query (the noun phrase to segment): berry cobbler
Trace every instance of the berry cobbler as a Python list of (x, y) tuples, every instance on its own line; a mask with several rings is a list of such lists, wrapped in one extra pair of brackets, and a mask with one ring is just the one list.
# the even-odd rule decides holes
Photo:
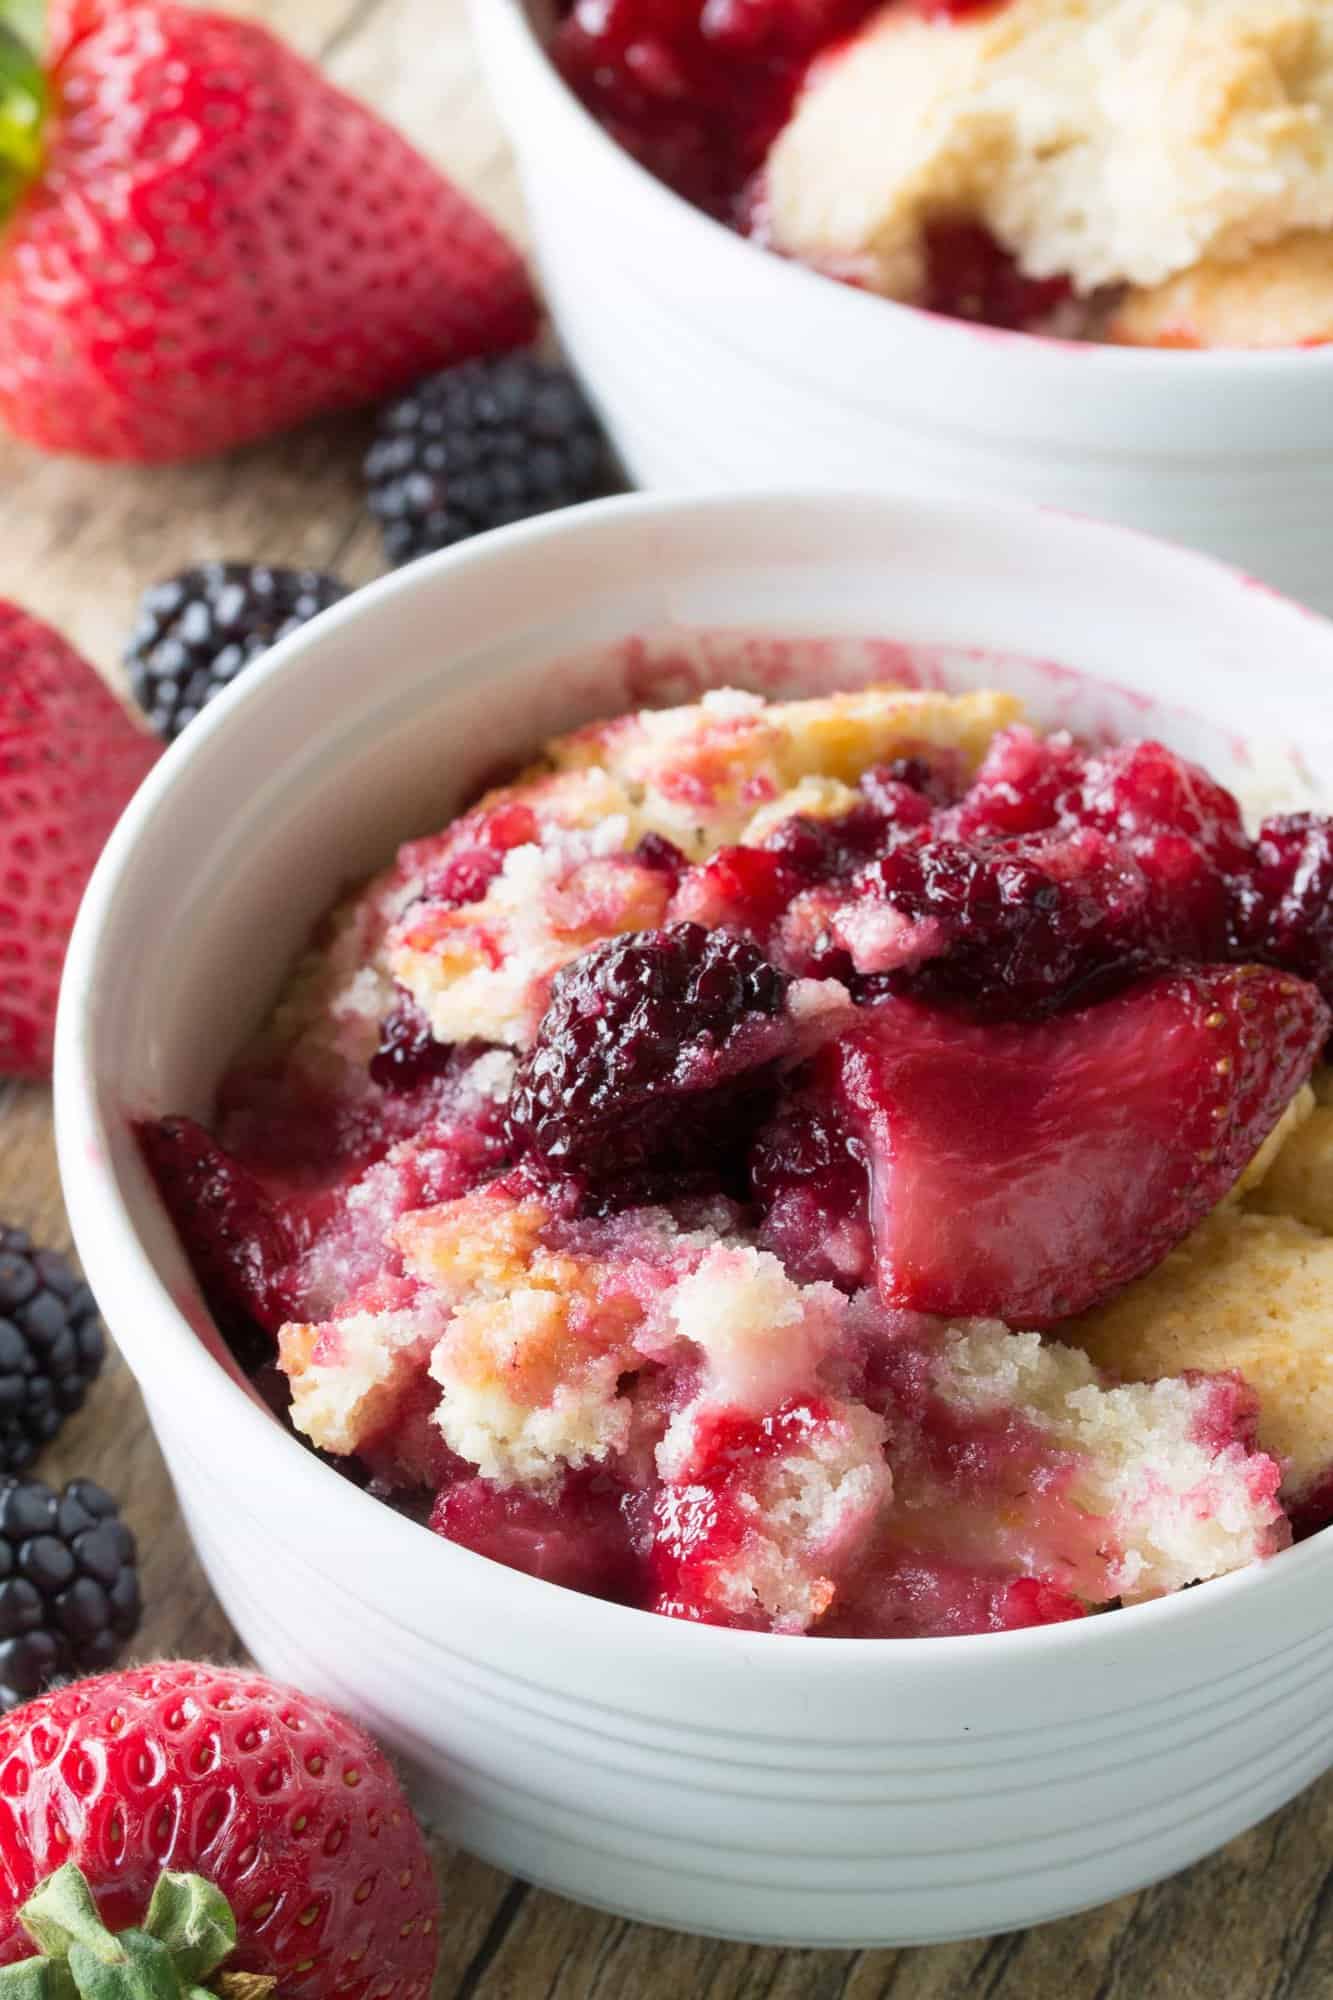
[(802, 701), (729, 691), (580, 728), (344, 900), (323, 922), (267, 1026), (223, 1080), (211, 1132), (180, 1116), (141, 1126), (144, 1149), (219, 1324), (288, 1403), (295, 1430), (379, 1495), (448, 1539), (545, 1580), (675, 1618), (759, 1631), (883, 1637), (979, 1633), (1065, 1620), (1183, 1588), (1267, 1556), (1333, 1517), (1333, 1081), (1322, 1065), (1333, 996), (1333, 819), (1293, 812), (1250, 827), (1223, 786), (1157, 741), (1095, 743), (1032, 728), (1008, 694), (874, 687)]
[(1333, 4), (1327, 0), (757, 0), (565, 0), (552, 51), (565, 78), (614, 138), (685, 197), (778, 252), (878, 294), (991, 325), (1137, 345), (1181, 348), (1303, 346), (1333, 341)]

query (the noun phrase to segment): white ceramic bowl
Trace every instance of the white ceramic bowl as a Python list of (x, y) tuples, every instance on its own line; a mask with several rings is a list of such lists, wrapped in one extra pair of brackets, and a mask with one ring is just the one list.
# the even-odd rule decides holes
[(755, 247), (696, 211), (641, 169), (597, 127), (557, 76), (532, 25), (550, 14), (542, 0), (471, 0), (476, 36), (520, 165), (542, 277), (566, 347), (594, 393), (634, 480), (647, 488), (729, 488), (817, 482), (832, 487), (907, 485), (923, 490), (1024, 498), (1127, 523), (1210, 551), (1325, 611), (1333, 612), (1333, 352), (1179, 353), (1094, 347), (977, 329), (851, 290)]
[(855, 1944), (932, 1940), (1032, 1923), (1123, 1892), (1188, 1863), (1282, 1803), (1333, 1760), (1333, 1532), (1234, 1578), (1086, 1623), (969, 1639), (822, 1642), (680, 1625), (557, 1589), (433, 1538), (319, 1464), (254, 1399), (221, 1347), (129, 1135), (133, 1113), (206, 1110), (213, 1084), (327, 900), (407, 834), (444, 822), (470, 778), (559, 725), (624, 705), (635, 690), (791, 664), (783, 649), (733, 636), (692, 646), (691, 625), (825, 635), (798, 654), (812, 686), (896, 664), (963, 684), (1004, 675), (1045, 717), (1160, 733), (1230, 770), (1258, 728), (1333, 779), (1333, 628), (1202, 560), (1121, 531), (1007, 506), (808, 496), (618, 500), (520, 525), (372, 584), (285, 642), (194, 724), (155, 771), (117, 829), (87, 895), (72, 945), (59, 1025), (57, 1128), (68, 1207), (87, 1272), (141, 1386), (206, 1571), (259, 1663), (346, 1705), (411, 1762), (425, 1808), (444, 1830), (491, 1860), (583, 1899), (677, 1926), (772, 1941)]

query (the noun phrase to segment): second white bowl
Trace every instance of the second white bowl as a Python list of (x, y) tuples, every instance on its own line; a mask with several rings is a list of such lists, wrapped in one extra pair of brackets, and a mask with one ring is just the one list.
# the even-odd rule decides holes
[(550, 12), (536, 0), (470, 0), (481, 54), (519, 162), (542, 277), (566, 347), (595, 395), (632, 477), (643, 487), (714, 489), (813, 483), (1019, 497), (1129, 524), (1211, 552), (1316, 607), (1333, 613), (1333, 352), (1177, 353), (1080, 345), (976, 328), (855, 291), (753, 246), (695, 210), (646, 173), (590, 119), (551, 66), (534, 23)]

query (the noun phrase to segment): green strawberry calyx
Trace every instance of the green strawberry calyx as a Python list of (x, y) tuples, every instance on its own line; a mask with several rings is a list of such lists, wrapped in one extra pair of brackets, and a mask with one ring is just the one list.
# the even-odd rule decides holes
[(221, 1970), (236, 1943), (236, 1919), (224, 1894), (199, 1875), (166, 1871), (159, 1877), (142, 1927), (112, 1934), (102, 1921), (87, 1880), (75, 1864), (67, 1862), (35, 1891), (19, 1914), (40, 1954), (0, 1968), (0, 2000), (271, 2000), (277, 1981), (267, 1976)]
[(0, 0), (0, 222), (4, 219), (41, 166), (48, 97), (47, 83), (38, 51), (42, 45), (41, 0)]

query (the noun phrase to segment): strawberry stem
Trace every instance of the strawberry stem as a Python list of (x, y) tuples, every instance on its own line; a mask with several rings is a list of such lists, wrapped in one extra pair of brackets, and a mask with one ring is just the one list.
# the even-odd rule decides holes
[(191, 1985), (203, 1985), (236, 1946), (236, 1922), (227, 1900), (217, 1888), (198, 1875), (164, 1872), (155, 1886), (144, 1927), (150, 1936), (161, 1941), (170, 1951), (181, 1980)]
[(57, 1979), (54, 1962), (45, 1958), (31, 1958), (0, 1968), (0, 1995), (5, 2000), (56, 2000), (59, 1995), (73, 1996), (75, 1991), (71, 1979), (62, 1986)]
[(102, 1956), (115, 1956), (115, 1939), (103, 1924), (87, 1882), (80, 1870), (71, 1863), (54, 1872), (31, 1896), (20, 1912), (24, 1927), (45, 1956), (55, 1959), (65, 1958), (76, 1944)]
[(41, 1954), (0, 1969), (0, 2000), (221, 2000), (269, 2000), (277, 1983), (266, 1976), (218, 1972), (236, 1943), (236, 1922), (228, 1901), (217, 1888), (198, 1875), (166, 1872), (158, 1878), (143, 1926), (113, 1935), (102, 1921), (87, 1880), (71, 1862), (53, 1873), (24, 1904), (20, 1918)]
[(47, 0), (0, 0), (0, 22), (30, 51), (40, 60), (46, 47)]
[(43, 29), (41, 0), (0, 0), (0, 221), (12, 209), (28, 182), (37, 174), (41, 164), (48, 93), (39, 53)]

